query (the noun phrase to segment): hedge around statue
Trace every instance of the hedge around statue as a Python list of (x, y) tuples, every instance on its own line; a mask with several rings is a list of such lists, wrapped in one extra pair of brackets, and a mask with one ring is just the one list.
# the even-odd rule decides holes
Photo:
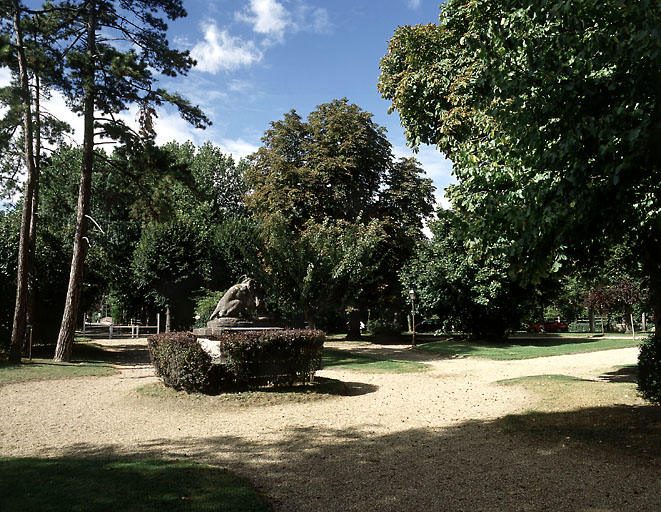
[(315, 372), (320, 369), (325, 335), (324, 331), (310, 330), (266, 330), (262, 331), (229, 331), (220, 336), (221, 351), (227, 358), (226, 366), (239, 386), (256, 387), (268, 385), (283, 385), (304, 384), (312, 381)]
[(229, 331), (220, 337), (221, 350), (226, 360), (222, 363), (213, 363), (209, 354), (204, 351), (192, 333), (162, 333), (148, 338), (150, 357), (156, 372), (166, 386), (191, 393), (196, 392), (211, 394), (267, 386), (304, 384), (312, 381), (315, 372), (320, 369), (325, 334), (321, 331), (301, 330), (266, 330), (262, 331)]

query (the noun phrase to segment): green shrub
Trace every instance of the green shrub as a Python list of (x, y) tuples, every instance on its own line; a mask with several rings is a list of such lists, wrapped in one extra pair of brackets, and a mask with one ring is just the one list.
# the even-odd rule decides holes
[(401, 333), (404, 329), (394, 318), (390, 319), (376, 318), (368, 320), (366, 327), (366, 330), (370, 333), (374, 335), (390, 335), (397, 334)]
[(221, 351), (227, 358), (226, 366), (239, 386), (253, 387), (267, 385), (291, 385), (297, 383), (311, 382), (315, 372), (320, 369), (325, 335), (322, 331), (304, 330), (265, 330), (263, 331), (230, 331), (220, 336)]
[(213, 291), (204, 289), (200, 291), (200, 295), (195, 299), (195, 309), (196, 317), (200, 317), (196, 321), (194, 325), (195, 328), (206, 327), (210, 317), (224, 293), (223, 291)]
[(223, 369), (214, 367), (220, 365), (212, 365), (210, 355), (202, 349), (195, 336), (191, 333), (180, 333), (173, 332), (154, 335), (148, 338), (149, 353), (157, 375), (163, 380), (164, 384), (177, 390), (183, 390), (187, 392), (212, 392), (217, 385), (217, 381), (223, 378)]
[(638, 362), (638, 389), (646, 400), (656, 403), (661, 403), (661, 338), (656, 335), (651, 336), (641, 344)]

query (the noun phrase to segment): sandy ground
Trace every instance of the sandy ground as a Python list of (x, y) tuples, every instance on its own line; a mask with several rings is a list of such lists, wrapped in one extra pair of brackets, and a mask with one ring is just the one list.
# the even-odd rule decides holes
[(520, 387), (494, 385), (497, 380), (529, 375), (562, 374), (595, 380), (618, 366), (637, 362), (637, 348), (518, 361), (492, 361), (469, 358), (440, 358), (399, 347), (377, 348), (359, 344), (352, 349), (424, 361), (430, 365), (429, 372), (408, 374), (372, 374), (324, 369), (317, 375), (350, 383), (351, 395), (287, 402), (278, 399), (259, 405), (249, 400), (229, 400), (218, 397), (158, 397), (141, 395), (136, 389), (157, 380), (145, 357), (145, 340), (115, 340), (104, 342), (129, 354), (114, 376), (11, 384), (0, 388), (0, 456), (23, 457), (151, 456), (202, 461), (224, 466), (248, 478), (277, 511), (542, 511), (598, 511), (661, 510), (661, 466), (655, 461), (566, 449), (563, 444), (543, 448), (503, 433), (497, 418), (527, 410), (536, 400)]

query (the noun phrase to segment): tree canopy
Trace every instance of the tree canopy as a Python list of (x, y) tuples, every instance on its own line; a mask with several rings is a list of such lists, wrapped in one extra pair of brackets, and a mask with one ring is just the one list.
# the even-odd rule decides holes
[(423, 221), (433, 213), (433, 185), (416, 159), (395, 159), (384, 129), (373, 122), (372, 115), (344, 98), (320, 105), (304, 120), (294, 111), (285, 114), (283, 119), (272, 123), (262, 139), (263, 145), (249, 160), (251, 164), (245, 175), (250, 192), (245, 201), (259, 225), (265, 242), (266, 278), (272, 280), (275, 288), (281, 290), (279, 302), (306, 312), (310, 324), (315, 314), (359, 307), (369, 299), (372, 306), (399, 299), (397, 271), (412, 255), (416, 242), (423, 238)]
[[(441, 7), (440, 24), (399, 28), (390, 42), (388, 53), (381, 62), (380, 90), (399, 113), (410, 144), (433, 143), (452, 160), (458, 183), (448, 191), (454, 208), (468, 219), (473, 236), (484, 243), (506, 248), (515, 278), (535, 282), (560, 267), (566, 257), (586, 258), (604, 242), (629, 233), (657, 290), (661, 292), (660, 193), (661, 153), (658, 142), (661, 131), (661, 108), (658, 85), (661, 71), (661, 4), (653, 1), (595, 0), (520, 1), (450, 0)], [(657, 311), (661, 314), (661, 302), (657, 298)]]

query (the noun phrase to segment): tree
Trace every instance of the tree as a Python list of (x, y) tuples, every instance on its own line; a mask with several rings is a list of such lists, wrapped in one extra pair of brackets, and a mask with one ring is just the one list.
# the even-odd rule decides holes
[(452, 160), (458, 183), (449, 193), (455, 209), (468, 220), (471, 233), (487, 247), (503, 249), (512, 263), (511, 275), (532, 283), (560, 268), (567, 257), (586, 261), (604, 245), (627, 234), (649, 277), (651, 301), (655, 318), (661, 318), (661, 150), (657, 142), (661, 133), (661, 103), (657, 85), (661, 71), (661, 4), (651, 1), (625, 2), (618, 0), (521, 1), (449, 0), (441, 9), (440, 24), (399, 28), (381, 64), (380, 90), (399, 112), (410, 144), (433, 143)]
[[(86, 251), (86, 241), (95, 137), (105, 137), (136, 149), (150, 144), (154, 135), (153, 122), (157, 107), (166, 103), (175, 105), (184, 119), (199, 127), (204, 127), (208, 122), (200, 110), (177, 94), (170, 93), (163, 89), (154, 89), (154, 70), (168, 76), (184, 75), (194, 63), (187, 52), (182, 52), (169, 48), (166, 37), (167, 24), (157, 14), (161, 13), (171, 20), (187, 15), (180, 0), (134, 0), (130, 1), (92, 0), (83, 1), (63, 0), (59, 6), (62, 19), (70, 29), (67, 42), (72, 47), (67, 56), (68, 81), (66, 92), (75, 111), (81, 113), (84, 119), (83, 146), (76, 226), (68, 291), (55, 354), (55, 360), (69, 360), (76, 320), (81, 297), (83, 265)], [(131, 130), (117, 115), (131, 105), (139, 105), (141, 133)]]
[(272, 304), (283, 314), (302, 312), (309, 328), (314, 329), (319, 318), (332, 313), (342, 312), (348, 306), (356, 305), (357, 300), (374, 281), (384, 255), (379, 251), (384, 235), (381, 223), (375, 219), (364, 226), (358, 217), (357, 222), (327, 219), (320, 223), (309, 221), (300, 233), (289, 229), (287, 220), (283, 217), (280, 223), (272, 219), (272, 227), (265, 243), (264, 254), (266, 270), (264, 276), (271, 294), (276, 297)]
[(401, 275), (404, 290), (412, 289), (416, 290), (418, 310), (425, 316), (438, 316), (445, 330), (465, 332), (475, 336), (484, 335), (502, 336), (506, 330), (519, 328), (522, 313), (528, 308), (527, 299), (531, 294), (512, 281), (508, 274), (508, 262), (503, 256), (495, 257), (491, 254), (481, 251), (479, 246), (472, 245), (465, 240), (460, 218), (456, 212), (449, 210), (439, 212), (438, 219), (430, 224), (433, 238), (419, 243), (415, 257), (403, 267)]
[(244, 197), (248, 190), (244, 175), (248, 166), (247, 162), (243, 159), (237, 164), (232, 156), (223, 154), (219, 147), (208, 141), (198, 148), (193, 143), (189, 141), (182, 144), (174, 142), (167, 144), (164, 149), (170, 152), (175, 162), (189, 169), (191, 180), (190, 184), (185, 181), (175, 186), (175, 195), (173, 199), (181, 208), (189, 210), (201, 210), (200, 214), (206, 216), (209, 221), (222, 219), (228, 217), (244, 217), (248, 215), (244, 201)]
[(201, 287), (209, 273), (207, 262), (208, 229), (204, 226), (187, 220), (176, 220), (166, 223), (151, 223), (145, 226), (133, 256), (132, 269), (134, 282), (144, 297), (150, 297), (157, 306), (169, 309), (177, 307), (174, 315), (178, 328), (187, 329), (192, 323), (193, 303), (191, 297), (194, 291)]
[[(4, 20), (11, 19), (14, 43), (9, 45), (11, 58), (7, 62), (16, 79), (16, 84), (6, 88), (0, 96), (8, 108), (2, 123), (2, 145), (5, 149), (4, 164), (8, 163), (16, 169), (25, 169), (25, 180), (19, 241), (16, 286), (16, 294), (9, 360), (16, 363), (20, 361), (28, 318), (33, 316), (30, 282), (32, 274), (36, 237), (39, 178), (40, 173), (42, 128), (53, 128), (53, 123), (42, 123), (41, 96), (57, 80), (58, 58), (50, 49), (53, 41), (53, 32), (47, 15), (42, 12), (32, 12), (28, 18), (27, 11), (20, 1), (14, 0), (0, 5)], [(19, 120), (22, 127), (20, 138), (22, 142), (22, 166), (13, 156), (11, 146), (18, 141), (13, 135)], [(7, 42), (12, 39), (8, 34), (9, 28), (3, 22), (0, 27)], [(55, 122), (56, 132), (62, 131), (62, 124)], [(17, 181), (15, 170), (12, 179)]]
[(285, 115), (284, 120), (273, 122), (262, 139), (263, 145), (250, 159), (251, 166), (246, 176), (251, 192), (246, 199), (248, 206), (260, 222), (268, 226), (272, 217), (279, 219), (283, 216), (298, 230), (310, 219), (320, 223), (326, 218), (354, 221), (360, 214), (365, 222), (376, 216), (376, 207), (380, 190), (391, 168), (393, 159), (391, 147), (385, 136), (385, 129), (375, 124), (369, 114), (345, 98), (320, 105), (309, 116), (305, 123), (294, 110)]
[[(382, 235), (376, 251), (381, 255), (379, 269), (364, 261), (364, 269), (373, 269), (369, 286), (348, 287), (361, 293), (343, 304), (332, 299), (327, 302), (337, 309), (360, 308), (369, 297), (371, 303), (399, 301), (399, 285), (396, 272), (401, 264), (410, 257), (415, 243), (423, 237), (423, 222), (433, 211), (433, 186), (416, 160), (410, 159), (395, 160), (384, 129), (373, 122), (371, 114), (344, 99), (320, 105), (303, 120), (294, 110), (284, 115), (284, 119), (273, 123), (262, 139), (263, 145), (250, 159), (250, 166), (245, 175), (250, 192), (246, 198), (247, 206), (259, 224), (270, 259), (268, 265), (273, 266), (276, 258), (288, 254), (301, 264), (292, 273), (297, 276), (295, 291), (301, 291), (308, 264), (319, 256), (315, 250), (290, 253), (292, 247), (304, 247), (317, 237), (336, 229), (338, 238), (346, 232), (358, 233), (367, 228)], [(328, 311), (327, 307), (318, 307), (295, 300), (291, 305), (307, 310), (312, 317), (318, 310)], [(281, 302), (289, 303), (286, 284)], [(299, 259), (308, 256), (314, 259), (305, 263)], [(334, 280), (334, 272), (321, 273)], [(378, 229), (370, 223), (378, 219)], [(290, 277), (283, 277), (284, 282), (291, 283)], [(341, 258), (336, 250), (333, 257)], [(315, 286), (323, 286), (318, 279)], [(331, 268), (330, 263), (322, 268)]]

